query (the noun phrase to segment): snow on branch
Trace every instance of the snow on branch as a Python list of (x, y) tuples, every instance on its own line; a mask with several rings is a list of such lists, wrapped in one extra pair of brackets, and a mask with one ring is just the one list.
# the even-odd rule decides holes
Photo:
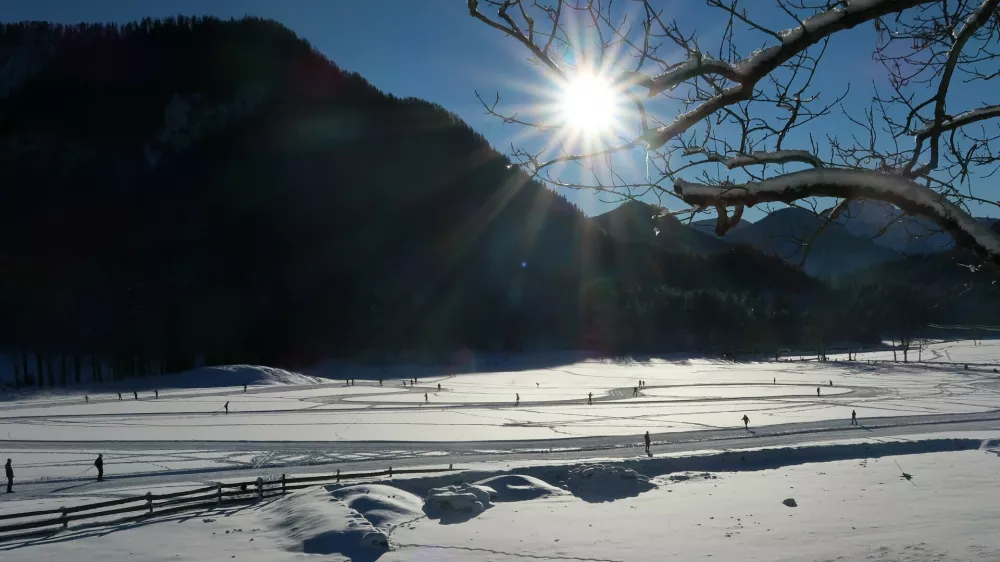
[[(646, 133), (646, 141), (651, 149), (656, 149), (722, 108), (751, 98), (755, 85), (766, 76), (804, 51), (834, 34), (886, 15), (903, 11), (919, 5), (932, 3), (938, 0), (848, 0), (846, 6), (838, 6), (819, 13), (807, 19), (798, 27), (779, 33), (782, 39), (781, 43), (755, 52), (736, 65), (731, 66), (732, 74), (727, 75), (738, 83), (702, 103), (693, 110), (678, 116), (673, 122)], [(687, 62), (667, 73), (662, 82), (669, 85), (671, 72), (678, 72), (672, 76), (674, 80), (684, 72), (693, 73), (690, 78), (718, 71), (721, 67), (715, 66), (708, 69), (703, 66), (693, 69), (686, 66)]]
[(724, 163), (728, 169), (740, 168), (755, 165), (760, 165), (772, 163), (777, 164), (784, 164), (796, 162), (809, 164), (820, 169), (824, 165), (823, 161), (812, 153), (802, 150), (779, 150), (768, 152), (755, 152), (726, 159)]
[(665, 91), (672, 90), (682, 83), (693, 78), (710, 74), (716, 74), (733, 81), (738, 82), (743, 78), (730, 63), (716, 59), (706, 58), (699, 54), (673, 67), (663, 74), (642, 81), (638, 84), (649, 89), (648, 96), (652, 97)]
[(768, 202), (781, 202), (788, 203), (805, 198), (817, 196), (884, 201), (895, 205), (908, 214), (926, 217), (953, 236), (957, 241), (976, 251), (979, 255), (995, 265), (1000, 265), (1000, 236), (940, 194), (905, 177), (866, 170), (842, 169), (812, 169), (741, 185), (712, 186), (679, 179), (674, 184), (675, 193), (688, 204), (698, 206), (724, 206), (751, 205)]
[[(976, 122), (1000, 117), (1000, 105), (989, 105), (978, 109), (962, 113), (944, 121), (938, 131), (945, 132)], [(918, 138), (928, 136), (933, 132), (934, 128), (933, 122), (927, 124), (924, 128), (918, 130), (914, 133)]]

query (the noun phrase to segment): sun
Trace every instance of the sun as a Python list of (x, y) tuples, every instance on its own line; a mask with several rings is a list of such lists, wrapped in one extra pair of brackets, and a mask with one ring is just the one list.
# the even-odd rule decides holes
[(612, 85), (610, 81), (599, 75), (590, 73), (581, 73), (565, 83), (559, 103), (560, 112), (566, 125), (586, 135), (593, 137), (610, 133), (617, 125), (620, 95)]

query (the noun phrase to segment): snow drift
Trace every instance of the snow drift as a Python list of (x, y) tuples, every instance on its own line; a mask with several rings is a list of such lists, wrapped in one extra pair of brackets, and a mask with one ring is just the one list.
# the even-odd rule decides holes
[(423, 501), (416, 495), (391, 486), (380, 484), (366, 484), (347, 486), (331, 490), (331, 495), (347, 507), (354, 510), (375, 527), (388, 532), (391, 528), (419, 517), (423, 515), (422, 508)]
[(280, 534), (279, 542), (289, 551), (325, 555), (338, 553), (353, 559), (372, 559), (389, 546), (387, 533), (377, 528), (361, 514), (342, 503), (324, 488), (314, 488), (291, 494), (261, 508), (261, 516), (265, 523)]
[(551, 485), (535, 477), (516, 474), (510, 474), (487, 478), (476, 483), (477, 485), (486, 486), (496, 491), (495, 502), (513, 502), (530, 500), (548, 496), (566, 494), (566, 491)]

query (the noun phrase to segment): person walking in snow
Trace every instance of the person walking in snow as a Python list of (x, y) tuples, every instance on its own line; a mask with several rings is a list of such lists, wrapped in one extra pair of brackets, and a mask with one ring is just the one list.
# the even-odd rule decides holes
[(429, 403), (428, 393), (424, 393), (425, 401), (425, 403)]
[(651, 440), (649, 431), (646, 431), (644, 438), (645, 446), (645, 452), (650, 455), (650, 450)]
[(820, 387), (817, 387), (816, 391), (817, 393), (817, 397), (820, 397)]
[(829, 381), (829, 386), (832, 387), (833, 385), (832, 380)]
[(5, 473), (7, 481), (7, 492), (8, 494), (13, 492), (12, 488), (14, 475), (12, 468), (12, 459), (8, 458), (5, 465)]
[(383, 380), (380, 376), (379, 381), (379, 385), (380, 387), (383, 386)]
[(137, 400), (138, 399), (137, 392), (138, 391), (133, 391), (134, 399), (135, 400)]
[(516, 399), (515, 404), (516, 406), (519, 405), (520, 399), (519, 393), (516, 393)]
[(748, 430), (748, 426), (749, 420), (748, 416), (745, 414), (742, 419), (743, 422), (744, 420), (745, 428), (746, 429)]
[(243, 386), (243, 392), (246, 393), (247, 391), (247, 386), (245, 383)]
[(118, 400), (120, 401), (122, 400), (122, 396), (120, 392), (118, 392)]
[(85, 402), (88, 403), (89, 403), (89, 395), (85, 395)]
[(588, 393), (588, 405), (592, 405), (592, 392), (590, 393)]
[(439, 383), (438, 382), (437, 387), (438, 391), (441, 391), (441, 384)]
[(227, 401), (224, 405), (225, 413), (228, 414), (229, 401)]
[(852, 410), (851, 418), (851, 425), (857, 425), (857, 417), (856, 410)]
[(97, 469), (98, 473), (98, 482), (103, 481), (103, 468), (104, 464), (103, 459), (103, 455), (104, 454), (100, 453), (94, 463), (94, 465)]
[(634, 387), (633, 390), (633, 397), (639, 396), (638, 395), (638, 387)]
[(158, 399), (158, 389), (156, 390), (154, 390), (155, 395), (155, 399)]

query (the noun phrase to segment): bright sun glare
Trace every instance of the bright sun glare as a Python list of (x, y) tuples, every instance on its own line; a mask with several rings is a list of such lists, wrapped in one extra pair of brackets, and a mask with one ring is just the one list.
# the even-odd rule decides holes
[(566, 84), (562, 93), (561, 108), (566, 124), (588, 135), (599, 135), (609, 133), (615, 124), (618, 101), (618, 95), (607, 80), (594, 74), (581, 74)]

